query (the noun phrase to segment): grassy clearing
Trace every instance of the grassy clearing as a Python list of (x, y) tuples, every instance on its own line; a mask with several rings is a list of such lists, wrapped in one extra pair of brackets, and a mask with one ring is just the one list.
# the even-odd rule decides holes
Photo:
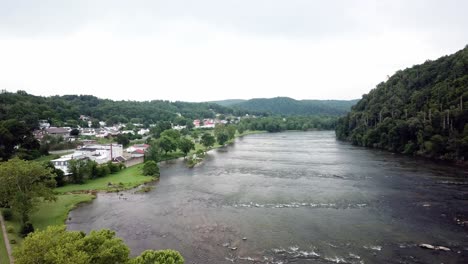
[[(64, 224), (69, 212), (79, 204), (85, 202), (89, 202), (93, 200), (95, 196), (88, 194), (69, 194), (67, 195), (61, 195), (57, 196), (57, 201), (53, 202), (42, 202), (38, 205), (37, 210), (32, 213), (30, 218), (33, 225), (36, 230), (40, 229), (42, 230), (49, 226), (54, 225), (62, 225)], [(10, 245), (14, 248), (22, 242), (23, 238), (19, 236), (20, 226), (19, 220), (15, 217), (10, 221), (6, 221), (6, 226), (12, 226), (16, 232), (7, 234), (10, 241), (13, 240), (17, 243)]]
[(154, 180), (154, 177), (146, 176), (142, 175), (142, 170), (143, 164), (139, 164), (127, 168), (120, 171), (116, 173), (100, 178), (88, 180), (83, 184), (69, 184), (65, 186), (54, 189), (58, 192), (62, 193), (82, 191), (89, 191), (93, 190), (100, 191), (100, 190), (107, 191), (111, 191), (115, 189), (107, 185), (111, 183), (114, 185), (120, 185), (120, 189), (129, 189)]
[(0, 264), (9, 264), (9, 259), (7, 254), (6, 247), (4, 241), (3, 232), (0, 232)]

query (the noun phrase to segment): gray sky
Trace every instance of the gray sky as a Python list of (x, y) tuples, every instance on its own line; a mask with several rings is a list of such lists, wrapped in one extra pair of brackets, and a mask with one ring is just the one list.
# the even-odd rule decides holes
[(399, 0), (381, 1), (249, 0), (176, 0), (154, 1), (89, 0), (85, 1), (41, 0), (0, 0), (0, 88), (10, 91), (23, 90), (36, 95), (90, 94), (103, 98), (131, 100), (144, 100), (161, 99), (191, 101), (203, 101), (220, 99), (286, 96), (298, 99), (350, 99), (359, 98), (396, 71), (457, 51), (468, 44), (468, 1)]

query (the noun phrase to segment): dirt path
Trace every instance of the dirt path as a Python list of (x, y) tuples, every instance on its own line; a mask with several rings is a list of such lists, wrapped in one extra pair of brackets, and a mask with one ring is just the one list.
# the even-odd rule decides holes
[(14, 263), (12, 255), (12, 252), (8, 237), (6, 230), (6, 228), (4, 220), (2, 215), (0, 213), (0, 221), (1, 227), (3, 234), (4, 239), (6, 248), (8, 255), (8, 256), (10, 260), (10, 264), (12, 264)]

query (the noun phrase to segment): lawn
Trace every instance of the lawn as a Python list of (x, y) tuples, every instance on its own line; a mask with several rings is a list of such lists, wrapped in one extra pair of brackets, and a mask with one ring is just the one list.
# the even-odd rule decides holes
[(83, 184), (68, 184), (62, 187), (54, 189), (60, 193), (79, 191), (102, 190), (113, 190), (108, 186), (110, 182), (114, 185), (121, 185), (120, 189), (127, 189), (135, 187), (147, 182), (153, 181), (155, 179), (153, 177), (147, 176), (142, 175), (142, 170), (143, 164), (139, 164), (127, 168), (114, 174), (109, 175), (104, 177), (90, 180), (88, 180)]
[[(0, 232), (0, 264), (9, 264), (9, 260), (6, 249), (4, 241), (3, 233), (4, 232)], [(1, 231), (1, 227), (0, 230)]]
[[(38, 205), (37, 209), (32, 213), (30, 218), (33, 225), (36, 230), (39, 229), (44, 230), (47, 226), (54, 225), (62, 225), (64, 224), (70, 210), (71, 210), (78, 204), (91, 201), (95, 196), (88, 194), (70, 194), (68, 195), (57, 195), (57, 201), (53, 202), (42, 202)], [(15, 240), (17, 244), (12, 244), (13, 247), (17, 246), (23, 239), (18, 234), (20, 230), (20, 225), (19, 220), (14, 217), (11, 221), (6, 221), (6, 227), (11, 226), (15, 228), (15, 232), (11, 234), (8, 234), (10, 240)]]

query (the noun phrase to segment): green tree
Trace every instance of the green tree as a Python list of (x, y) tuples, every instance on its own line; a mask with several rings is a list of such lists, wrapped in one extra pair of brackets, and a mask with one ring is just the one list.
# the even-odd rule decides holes
[(235, 125), (228, 125), (226, 128), (228, 136), (228, 137), (230, 140), (235, 138), (236, 131), (237, 129)]
[(85, 179), (88, 178), (89, 174), (89, 168), (87, 164), (87, 160), (82, 160), (84, 159), (77, 160), (73, 159), (68, 162), (68, 171), (70, 172), (70, 176), (71, 180), (73, 183), (77, 183), (79, 184), (84, 183)]
[(151, 160), (147, 161), (144, 164), (142, 174), (148, 176), (159, 176), (160, 174), (159, 168), (157, 163), (155, 161)]
[(158, 142), (152, 142), (150, 145), (150, 146), (145, 153), (145, 158), (144, 156), (145, 161), (151, 160), (157, 162), (159, 162), (160, 161), (161, 149), (159, 146)]
[(74, 263), (81, 264), (105, 264), (110, 263), (123, 264), (128, 262), (129, 258), (128, 256), (130, 251), (120, 238), (115, 237), (115, 232), (109, 230), (91, 231), (87, 236), (84, 232), (72, 231), (67, 231), (65, 226), (50, 226), (45, 230), (37, 231), (28, 236), (19, 247), (14, 250), (15, 263), (22, 264), (49, 264), (47, 263), (62, 264)]
[(204, 133), (201, 138), (201, 139), (200, 143), (207, 149), (212, 146), (213, 146), (215, 142), (215, 138), (212, 135), (208, 133)]
[(195, 142), (197, 142), (200, 136), (200, 134), (198, 130), (193, 130), (191, 133), (191, 137), (193, 138)]
[(239, 134), (243, 134), (245, 132), (245, 128), (244, 125), (238, 125), (237, 128), (237, 132), (238, 130)]
[(167, 136), (161, 136), (161, 137), (158, 141), (159, 146), (165, 153), (166, 155), (168, 152), (175, 151), (177, 148), (177, 144), (175, 140), (171, 137)]
[(130, 142), (128, 134), (119, 134), (116, 139), (117, 143), (123, 145), (124, 147), (128, 146)]
[(161, 133), (161, 137), (168, 137), (174, 140), (174, 142), (176, 142), (180, 139), (181, 135), (179, 131), (173, 129), (170, 129), (166, 130)]
[(56, 184), (53, 173), (38, 162), (26, 161), (15, 158), (6, 162), (0, 163), (0, 205), (6, 206), (10, 206), (14, 212), (20, 217), (21, 224), (24, 225), (29, 219), (29, 215), (36, 207), (41, 198), (47, 201), (51, 201), (55, 200), (55, 196), (53, 190)]
[(185, 138), (181, 138), (178, 143), (178, 147), (184, 154), (184, 156), (188, 156), (187, 155), (190, 151), (195, 149), (195, 145), (192, 140), (189, 139), (184, 137)]
[(217, 140), (220, 145), (224, 145), (229, 139), (229, 137), (227, 133), (225, 132), (221, 132), (223, 133), (219, 133), (216, 137)]
[(130, 261), (130, 264), (184, 264), (184, 259), (180, 254), (179, 252), (172, 250), (160, 250), (156, 251), (152, 250), (147, 250), (143, 252), (142, 251), (141, 255), (135, 258)]

